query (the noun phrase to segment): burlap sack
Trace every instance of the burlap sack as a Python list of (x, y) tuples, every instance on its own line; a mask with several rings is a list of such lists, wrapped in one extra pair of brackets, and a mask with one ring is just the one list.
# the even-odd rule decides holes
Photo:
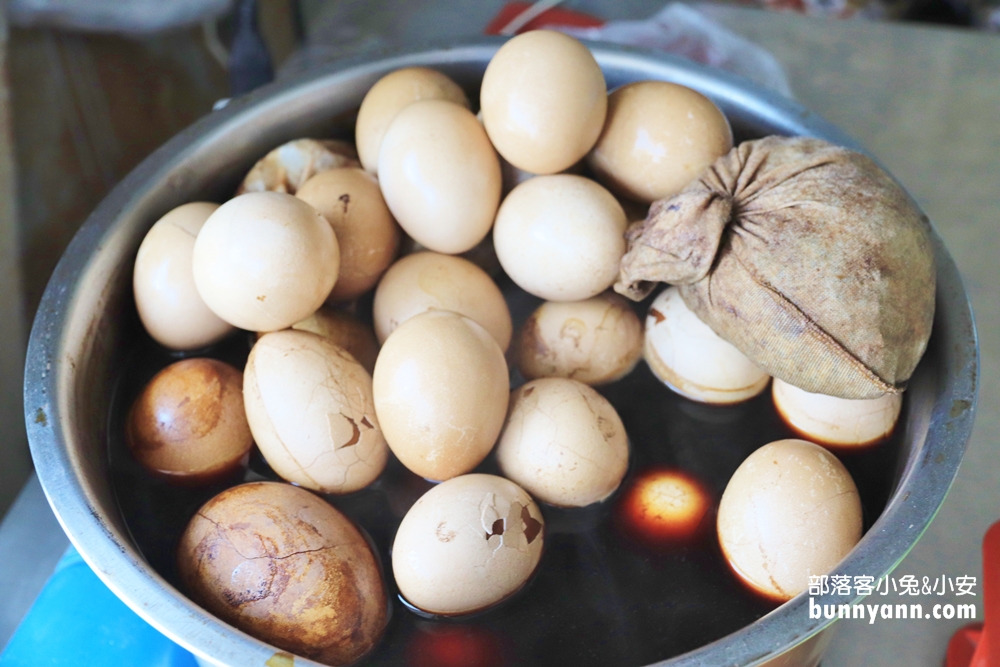
[(935, 298), (935, 269), (927, 221), (899, 185), (867, 157), (817, 139), (769, 137), (741, 144), (719, 159), (678, 196), (654, 203), (646, 220), (635, 224), (627, 233), (628, 247), (615, 290), (637, 301), (646, 296), (659, 281), (679, 285), (685, 303), (708, 325), (767, 372), (807, 391), (854, 399), (901, 392), (924, 351), (931, 331)]

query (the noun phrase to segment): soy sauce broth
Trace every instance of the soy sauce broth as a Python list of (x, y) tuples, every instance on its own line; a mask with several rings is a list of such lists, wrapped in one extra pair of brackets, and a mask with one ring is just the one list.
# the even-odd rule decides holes
[[(631, 443), (630, 469), (621, 489), (646, 470), (678, 470), (699, 483), (709, 495), (708, 526), (694, 540), (682, 545), (653, 545), (624, 535), (619, 514), (621, 490), (599, 506), (573, 510), (541, 505), (546, 521), (545, 548), (536, 574), (516, 596), (489, 611), (459, 619), (429, 619), (414, 613), (400, 600), (391, 573), (390, 551), (395, 532), (406, 511), (432, 484), (405, 469), (393, 456), (377, 482), (353, 495), (324, 497), (363, 528), (374, 544), (384, 567), (392, 611), (384, 639), (361, 664), (429, 667), (575, 664), (613, 667), (645, 665), (693, 650), (746, 626), (776, 607), (737, 580), (722, 556), (714, 528), (717, 505), (731, 475), (751, 452), (773, 440), (797, 437), (775, 411), (769, 388), (752, 400), (732, 406), (712, 406), (689, 401), (666, 388), (641, 360), (633, 372), (618, 382), (597, 388), (619, 412)], [(243, 481), (278, 479), (254, 447), (248, 472), (242, 477), (202, 489), (174, 487), (149, 476), (131, 457), (123, 438), (125, 418), (132, 401), (156, 372), (177, 359), (144, 335), (136, 343), (118, 381), (108, 422), (110, 467), (118, 503), (136, 546), (154, 569), (181, 591), (174, 556), (181, 533), (199, 506), (225, 488)], [(866, 531), (879, 516), (890, 495), (903, 429), (898, 429), (886, 442), (857, 451), (836, 452), (853, 476), (861, 496)], [(243, 369), (252, 341), (251, 334), (240, 332), (196, 356), (210, 356)], [(508, 298), (517, 327), (540, 302), (518, 290), (502, 275), (498, 281)], [(492, 455), (474, 471), (499, 474)], [(649, 300), (635, 307), (642, 320)], [(515, 371), (513, 385), (521, 383)]]

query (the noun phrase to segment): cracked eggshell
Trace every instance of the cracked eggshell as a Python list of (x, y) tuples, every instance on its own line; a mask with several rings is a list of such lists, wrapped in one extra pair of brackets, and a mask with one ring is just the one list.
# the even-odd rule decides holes
[(219, 318), (205, 303), (195, 287), (192, 265), (192, 256), (196, 237), (207, 219), (220, 205), (207, 202), (193, 202), (178, 207), (170, 211), (152, 226), (139, 247), (133, 273), (133, 291), (139, 316), (146, 330), (154, 340), (170, 349), (186, 351), (199, 349), (215, 343), (233, 331), (233, 326)]
[(506, 42), (492, 58), (483, 76), (480, 96), (484, 126), (498, 152), (515, 167), (534, 174), (553, 174), (568, 168), (585, 156), (594, 145), (604, 124), (607, 107), (607, 87), (600, 67), (588, 49), (576, 39), (555, 31), (535, 30), (517, 36)]
[(806, 392), (775, 377), (772, 390), (773, 399), (778, 412), (793, 429), (808, 439), (834, 447), (856, 447), (868, 445), (882, 440), (891, 434), (899, 417), (902, 404), (902, 394), (889, 394), (873, 399), (853, 400)]
[(420, 67), (412, 67), (394, 71), (384, 76), (368, 91), (359, 108), (355, 129), (355, 135), (361, 163), (367, 171), (373, 174), (377, 173), (380, 147), (387, 128), (402, 109), (415, 102), (427, 99), (445, 100), (468, 109), (470, 105), (464, 91), (446, 75), (431, 69)]
[(720, 337), (688, 308), (676, 287), (669, 287), (659, 294), (651, 305), (646, 319), (644, 351), (646, 360), (654, 374), (670, 388), (683, 396), (696, 401), (719, 404), (730, 404), (750, 399), (764, 390), (770, 378), (735, 347)]
[(511, 316), (502, 292), (486, 272), (468, 260), (454, 256), (431, 252), (419, 252), (402, 258), (390, 267), (376, 289), (373, 306), (373, 316), (376, 335), (383, 343), (395, 329), (414, 315), (431, 310), (444, 310), (454, 312), (474, 320), (489, 331), (503, 351), (507, 351), (512, 335)]
[(248, 421), (261, 453), (276, 473), (286, 480), (317, 491), (334, 494), (348, 493), (365, 487), (377, 478), (386, 464), (388, 451), (374, 408), (371, 377), (351, 355), (322, 337), (305, 331), (288, 330), (262, 335), (251, 351), (244, 373), (244, 399)]
[(486, 609), (508, 598), (521, 589), (536, 569), (542, 553), (544, 534), (544, 520), (538, 507), (528, 494), (515, 483), (492, 475), (474, 474), (457, 477), (432, 488), (417, 501), (402, 520), (395, 538), (392, 551), (392, 566), (396, 582), (402, 595), (412, 606), (429, 613), (444, 615), (461, 615)]
[(604, 500), (618, 488), (627, 470), (629, 450), (625, 429), (615, 409), (604, 397), (583, 383), (563, 378), (545, 378), (529, 382), (512, 393), (507, 420), (497, 446), (496, 457), (503, 475), (520, 485), (540, 501), (563, 507), (582, 507)]
[(750, 455), (733, 474), (721, 499), (717, 522), (719, 539), (724, 554), (737, 575), (752, 588), (769, 597), (784, 601), (807, 589), (810, 575), (827, 575), (861, 538), (862, 510), (858, 491), (849, 473), (835, 456), (820, 446), (802, 440), (788, 439), (767, 444)]
[(626, 216), (620, 204), (604, 187), (592, 180), (577, 175), (557, 174), (532, 178), (515, 187), (502, 204), (497, 214), (493, 231), (494, 245), (502, 267), (515, 283), (529, 293), (550, 301), (576, 301), (592, 297), (607, 289), (617, 279), (619, 263), (625, 251)]
[(225, 203), (211, 215), (202, 228), (195, 243), (193, 255), (193, 274), (197, 290), (210, 309), (230, 324), (250, 331), (267, 332), (286, 328), (307, 317), (321, 306), (336, 282), (339, 268), (339, 247), (331, 225), (313, 207), (291, 195), (271, 192), (244, 194)]
[(620, 196), (646, 203), (676, 195), (718, 158), (728, 152), (733, 146), (733, 136), (728, 120), (712, 101), (700, 93), (684, 86), (662, 81), (641, 81), (622, 86), (610, 94), (606, 119), (599, 139), (587, 158), (587, 162), (599, 179)]
[(379, 564), (367, 541), (347, 517), (315, 495), (292, 485), (272, 482), (255, 482), (230, 488), (211, 499), (195, 514), (181, 537), (177, 553), (178, 570), (184, 590), (199, 604), (223, 620), (257, 638), (298, 655), (330, 665), (350, 665), (370, 651), (382, 637), (387, 621), (387, 596)]
[(343, 302), (358, 297), (373, 287), (396, 256), (402, 233), (386, 205), (375, 177), (358, 168), (331, 169), (317, 174), (304, 183), (295, 195), (312, 206), (329, 221), (337, 238), (340, 254), (340, 263), (337, 281), (326, 300), (331, 303)]
[(261, 192), (268, 191), (293, 194), (312, 176), (325, 170), (346, 167), (359, 167), (358, 155), (353, 146), (347, 142), (338, 140), (318, 140), (306, 138), (290, 141), (272, 150), (251, 169), (238, 189), (235, 196), (251, 192)]
[(591, 385), (598, 385), (615, 381), (628, 374), (642, 356), (643, 342), (643, 327), (637, 315), (623, 298), (616, 294), (606, 292), (590, 299), (576, 302), (546, 302), (532, 313), (519, 331), (515, 355), (517, 366), (525, 378), (554, 377), (570, 378)]
[(173, 483), (188, 485), (201, 485), (217, 482), (245, 467), (253, 440), (244, 410), (242, 390), (243, 373), (225, 363), (209, 358), (192, 358), (173, 363), (156, 374), (144, 388), (132, 405), (126, 421), (125, 438), (130, 451), (140, 464), (155, 475)]
[(399, 112), (384, 135), (378, 158), (378, 178), (386, 203), (403, 230), (422, 245), (437, 252), (456, 254), (470, 250), (486, 237), (496, 215), (501, 193), (501, 175), (498, 157), (482, 126), (468, 109), (443, 100), (423, 100), (411, 104)]
[(375, 406), (382, 429), (391, 450), (409, 470), (427, 479), (444, 480), (472, 471), (493, 448), (503, 424), (509, 399), (508, 371), (503, 352), (487, 331), (473, 320), (448, 311), (429, 311), (413, 316), (393, 332), (385, 342), (377, 360), (373, 381)]
[(379, 350), (379, 344), (371, 327), (364, 324), (348, 312), (325, 305), (308, 317), (292, 326), (293, 329), (317, 334), (325, 338), (335, 345), (347, 351), (362, 365), (369, 374), (373, 372), (375, 363)]

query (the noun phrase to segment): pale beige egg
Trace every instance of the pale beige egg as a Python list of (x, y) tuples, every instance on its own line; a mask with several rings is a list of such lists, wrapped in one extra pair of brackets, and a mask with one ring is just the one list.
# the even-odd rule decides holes
[(509, 397), (508, 371), (503, 352), (488, 332), (473, 320), (448, 311), (428, 311), (412, 317), (395, 330), (385, 342), (377, 360), (373, 380), (375, 405), (381, 427), (391, 450), (409, 470), (427, 479), (444, 480), (472, 471), (492, 449), (503, 425)]
[(609, 288), (618, 276), (618, 266), (626, 248), (624, 236), (627, 221), (622, 207), (610, 192), (594, 181), (580, 176), (557, 174), (532, 178), (521, 183), (506, 197), (497, 214), (493, 233), (494, 245), (502, 267), (515, 283), (527, 292), (551, 301), (575, 301), (590, 298)]
[(373, 307), (375, 331), (379, 341), (384, 342), (395, 329), (414, 315), (431, 310), (447, 310), (466, 316), (483, 326), (494, 338), (502, 350), (507, 351), (512, 335), (512, 323), (508, 307), (499, 288), (483, 270), (468, 260), (459, 257), (430, 252), (419, 252), (402, 258), (390, 267), (376, 289)]
[(860, 539), (862, 531), (862, 510), (858, 491), (849, 473), (835, 456), (820, 446), (801, 440), (790, 439), (773, 442), (758, 449), (743, 462), (731, 478), (720, 502), (717, 525), (722, 550), (733, 569), (750, 587), (774, 599), (787, 600), (808, 588), (810, 577), (828, 574), (851, 550)]
[(528, 318), (519, 331), (515, 352), (516, 363), (524, 378), (557, 377), (569, 378), (591, 385), (598, 385), (614, 381), (629, 373), (642, 356), (644, 335), (642, 323), (627, 302), (617, 294), (607, 292), (583, 301), (542, 303)]
[(325, 301), (336, 281), (339, 268), (339, 247), (331, 225), (313, 207), (291, 195), (272, 192), (255, 192), (242, 195), (227, 202), (212, 214), (202, 228), (195, 243), (193, 254), (194, 281), (199, 294), (214, 313), (232, 325), (252, 331), (274, 331), (286, 328), (312, 314)]
[(350, 143), (340, 140), (320, 140), (304, 138), (288, 142), (272, 150), (254, 165), (236, 192), (236, 196), (249, 192), (261, 192), (268, 191), (293, 194), (313, 175), (329, 169), (360, 166), (356, 150)]
[(741, 402), (757, 395), (765, 389), (770, 378), (734, 346), (720, 337), (688, 308), (676, 287), (669, 287), (659, 294), (651, 305), (646, 319), (644, 351), (646, 360), (654, 374), (669, 387), (678, 393), (693, 400), (709, 403), (725, 404)]
[(897, 421), (902, 407), (902, 394), (888, 394), (872, 399), (853, 400), (807, 392), (775, 377), (772, 392), (776, 409), (789, 425), (807, 439), (835, 447), (860, 447), (877, 442), (891, 435)]
[(536, 30), (514, 37), (502, 46), (492, 58), (484, 74), (480, 95), (484, 127), (498, 152), (516, 168), (535, 174), (553, 174), (568, 168), (585, 156), (597, 140), (604, 123), (607, 106), (607, 89), (601, 69), (588, 49), (574, 38), (554, 31)]
[(469, 108), (469, 102), (463, 90), (453, 80), (441, 73), (424, 67), (411, 67), (394, 71), (381, 78), (366, 94), (359, 109), (355, 129), (355, 134), (359, 156), (364, 169), (373, 174), (377, 173), (379, 152), (382, 140), (389, 125), (399, 112), (411, 103), (426, 99), (444, 100)]
[(623, 86), (609, 95), (607, 115), (601, 135), (586, 160), (600, 180), (620, 196), (647, 203), (672, 196), (680, 191), (718, 158), (732, 149), (733, 137), (728, 120), (712, 101), (700, 93), (684, 86), (662, 81), (642, 81)]
[(303, 184), (296, 196), (311, 205), (329, 221), (336, 235), (340, 252), (340, 265), (337, 281), (327, 300), (332, 303), (347, 301), (361, 295), (373, 287), (395, 258), (402, 235), (385, 202), (375, 177), (358, 168), (342, 168), (320, 172)]
[(538, 500), (562, 507), (582, 507), (604, 500), (618, 488), (628, 468), (628, 438), (620, 418), (614, 408), (605, 398), (583, 383), (563, 378), (544, 378), (529, 382), (512, 393), (507, 419), (496, 450), (496, 459), (504, 476), (516, 482)]
[(404, 516), (394, 539), (392, 553), (393, 575), (403, 597), (415, 607), (429, 613), (444, 615), (460, 615), (484, 610), (510, 597), (523, 587), (538, 566), (544, 542), (544, 520), (538, 507), (528, 494), (512, 481), (491, 475), (470, 474), (445, 481), (425, 493)]
[(303, 331), (287, 330), (266, 334), (258, 340), (251, 351), (244, 373), (244, 402), (249, 425), (259, 449), (273, 470), (284, 479), (314, 490), (334, 494), (348, 493), (367, 486), (379, 476), (387, 461), (388, 451), (374, 407), (371, 376), (352, 356), (319, 335)]
[(233, 326), (219, 317), (207, 306), (195, 287), (192, 260), (195, 239), (207, 219), (220, 205), (207, 202), (192, 202), (173, 209), (153, 225), (139, 247), (133, 273), (133, 291), (139, 316), (146, 330), (155, 341), (173, 350), (193, 350), (205, 347), (223, 338), (233, 330)]
[(386, 203), (405, 232), (427, 248), (442, 253), (455, 254), (467, 251), (483, 240), (489, 231), (500, 201), (501, 179), (499, 160), (482, 126), (471, 112), (462, 106), (440, 100), (423, 100), (409, 105), (399, 112), (385, 133), (379, 154), (378, 177)]

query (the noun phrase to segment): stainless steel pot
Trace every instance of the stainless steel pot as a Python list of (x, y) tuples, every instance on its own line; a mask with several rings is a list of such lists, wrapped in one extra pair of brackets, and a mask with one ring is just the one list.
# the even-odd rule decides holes
[[(168, 636), (208, 661), (226, 665), (264, 665), (277, 650), (230, 627), (189, 601), (148, 566), (131, 541), (111, 488), (107, 450), (107, 427), (113, 376), (123, 362), (126, 341), (139, 333), (131, 302), (131, 271), (136, 250), (149, 226), (169, 209), (193, 199), (226, 199), (251, 164), (278, 143), (303, 136), (327, 136), (346, 126), (368, 88), (385, 73), (404, 66), (424, 65), (439, 69), (473, 92), (500, 40), (487, 41), (359, 61), (342, 62), (291, 81), (268, 86), (199, 121), (162, 147), (122, 181), (83, 225), (57, 267), (38, 310), (30, 340), (25, 377), (25, 411), (32, 453), (39, 477), (55, 513), (74, 545), (103, 581), (137, 613)], [(902, 449), (893, 493), (882, 515), (837, 570), (840, 574), (881, 576), (890, 572), (912, 547), (937, 512), (955, 476), (972, 428), (977, 383), (978, 353), (972, 314), (956, 267), (936, 234), (933, 238), (938, 268), (937, 314), (929, 350), (911, 383)], [(811, 135), (858, 149), (855, 142), (818, 116), (791, 101), (757, 89), (746, 81), (672, 57), (611, 46), (591, 45), (610, 88), (643, 78), (669, 80), (698, 89), (713, 99), (731, 120), (737, 140), (770, 134)], [(659, 664), (680, 666), (713, 665), (815, 664), (825, 642), (817, 634), (832, 622), (809, 619), (805, 593), (743, 629), (702, 648)]]

